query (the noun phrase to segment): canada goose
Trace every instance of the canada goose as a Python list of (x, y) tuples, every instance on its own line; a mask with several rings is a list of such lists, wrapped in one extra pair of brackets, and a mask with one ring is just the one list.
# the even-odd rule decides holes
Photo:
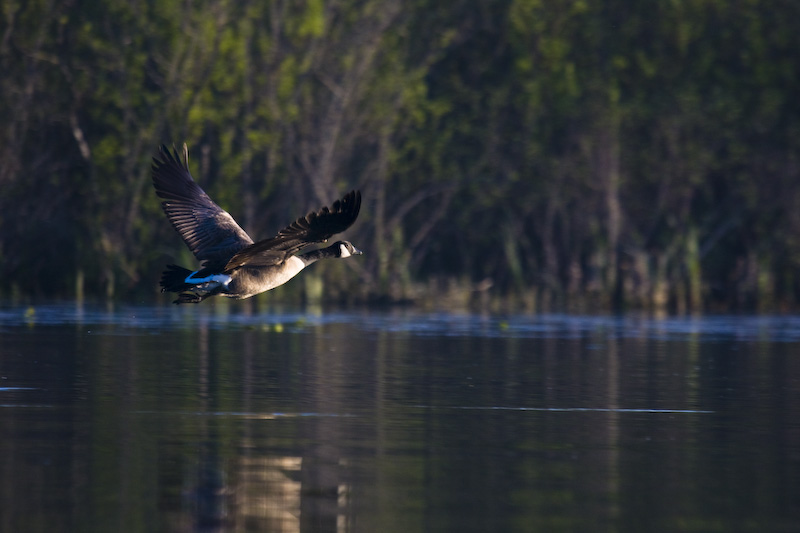
[(348, 193), (330, 207), (325, 207), (301, 217), (279, 232), (275, 237), (255, 242), (235, 221), (231, 215), (217, 205), (193, 180), (188, 168), (188, 149), (184, 143), (182, 161), (174, 147), (172, 153), (163, 144), (160, 148), (161, 159), (153, 157), (152, 178), (157, 195), (164, 200), (161, 205), (168, 219), (200, 263), (200, 270), (193, 271), (176, 265), (168, 265), (160, 280), (162, 291), (180, 293), (174, 304), (198, 303), (209, 297), (216, 295), (237, 299), (247, 298), (284, 284), (308, 265), (325, 258), (344, 258), (363, 253), (347, 241), (339, 241), (328, 247), (297, 255), (302, 249), (311, 244), (324, 242), (333, 235), (342, 232), (353, 224), (359, 213), (361, 201), (360, 191), (355, 190)]

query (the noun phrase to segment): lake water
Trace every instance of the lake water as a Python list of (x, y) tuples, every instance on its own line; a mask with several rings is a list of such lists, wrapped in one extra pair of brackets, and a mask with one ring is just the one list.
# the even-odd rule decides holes
[(96, 306), (0, 307), (0, 532), (218, 531), (489, 532), (620, 531), (800, 531), (800, 316), (652, 318), (638, 316), (485, 316), (372, 311), (244, 313), (231, 306), (97, 308)]

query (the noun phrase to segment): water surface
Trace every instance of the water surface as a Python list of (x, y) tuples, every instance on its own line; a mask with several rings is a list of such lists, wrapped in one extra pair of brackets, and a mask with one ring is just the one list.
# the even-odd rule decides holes
[(99, 308), (62, 306), (0, 308), (0, 531), (383, 531), (800, 531), (800, 316), (654, 318), (638, 316), (491, 316), (372, 311), (243, 313), (225, 306)]

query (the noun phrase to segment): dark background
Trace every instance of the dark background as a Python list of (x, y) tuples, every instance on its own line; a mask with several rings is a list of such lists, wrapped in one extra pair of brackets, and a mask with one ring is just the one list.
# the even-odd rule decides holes
[(149, 183), (150, 159), (160, 143), (189, 144), (191, 170), (198, 182), (256, 238), (269, 237), (294, 218), (358, 186), (366, 196), (361, 218), (345, 235), (367, 253), (356, 260), (316, 267), (269, 299), (446, 302), (448, 306), (519, 306), (530, 309), (635, 307), (674, 310), (796, 310), (800, 295), (796, 273), (799, 259), (800, 4), (794, 0), (576, 1), (501, 0), (437, 2), (428, 0), (179, 2), (175, 1), (8, 1), (0, 15), (0, 297), (19, 299), (48, 297), (153, 298), (164, 262), (195, 263), (164, 218)]

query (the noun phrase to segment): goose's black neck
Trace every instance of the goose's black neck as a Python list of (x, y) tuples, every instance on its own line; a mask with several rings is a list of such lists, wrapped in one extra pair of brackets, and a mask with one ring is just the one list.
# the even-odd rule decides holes
[(338, 243), (328, 247), (315, 250), (302, 254), (296, 256), (304, 262), (306, 266), (307, 266), (317, 261), (322, 259), (340, 257), (340, 253)]

